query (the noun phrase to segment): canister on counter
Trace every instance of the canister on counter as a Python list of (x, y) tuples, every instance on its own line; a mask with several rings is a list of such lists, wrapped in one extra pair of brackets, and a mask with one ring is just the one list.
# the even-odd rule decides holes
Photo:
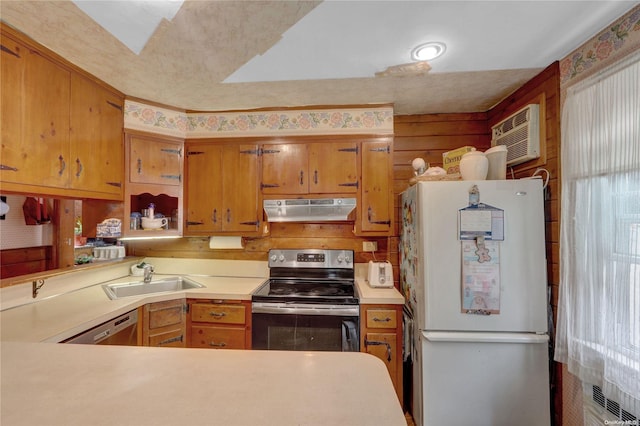
[(132, 212), (130, 216), (130, 229), (132, 230), (136, 230), (141, 229), (141, 213), (136, 212)]

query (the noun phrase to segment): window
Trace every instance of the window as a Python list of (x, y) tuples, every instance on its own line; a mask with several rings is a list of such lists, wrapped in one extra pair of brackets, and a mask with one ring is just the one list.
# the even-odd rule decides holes
[(568, 365), (569, 371), (585, 382), (601, 387), (605, 396), (620, 403), (622, 408), (636, 415), (640, 412), (640, 54), (636, 53), (608, 70), (568, 89), (563, 109), (561, 161), (562, 173), (560, 264), (561, 277), (555, 359)]

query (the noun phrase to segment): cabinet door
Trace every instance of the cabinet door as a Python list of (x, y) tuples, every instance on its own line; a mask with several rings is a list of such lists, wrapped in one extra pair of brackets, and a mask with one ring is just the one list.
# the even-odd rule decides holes
[(64, 188), (68, 185), (69, 149), (69, 100), (70, 72), (24, 46), (3, 36), (1, 58), (2, 122), (1, 181), (6, 182), (13, 182), (22, 184)]
[(176, 347), (185, 347), (186, 343), (186, 301), (183, 299), (146, 304), (143, 309), (142, 322), (142, 345), (149, 346)]
[(177, 186), (181, 185), (182, 178), (181, 173), (182, 146), (174, 143), (158, 141), (137, 136), (132, 135), (130, 138), (129, 153), (130, 151), (129, 164), (129, 181), (133, 183), (155, 184)]
[(246, 317), (246, 306), (239, 304), (227, 304), (192, 303), (191, 308), (191, 318), (192, 322), (201, 322), (225, 324), (235, 324), (240, 325), (245, 323)]
[(258, 204), (257, 174), (258, 168), (258, 145), (225, 145), (222, 151), (222, 167), (223, 171), (222, 178), (223, 208), (222, 231), (227, 232), (255, 233), (259, 231), (260, 223)]
[(397, 333), (366, 333), (364, 340), (365, 352), (376, 356), (384, 362), (395, 385), (397, 388), (398, 366), (398, 361), (397, 357), (401, 354), (397, 345)]
[(380, 359), (385, 363), (397, 394), (399, 401), (403, 402), (403, 370), (402, 347), (403, 326), (402, 321), (402, 305), (361, 305), (361, 351), (372, 354)]
[(308, 148), (306, 144), (283, 144), (279, 145), (264, 145), (262, 148), (262, 181), (261, 188), (263, 194), (304, 194), (308, 193), (309, 187), (308, 164)]
[(70, 168), (72, 188), (110, 194), (122, 195), (124, 172), (123, 117), (123, 100), (100, 86), (78, 75), (71, 75), (71, 130), (70, 134), (71, 150), (71, 161)]
[(190, 347), (197, 348), (224, 349), (247, 349), (246, 344), (244, 328), (216, 326), (199, 326), (191, 326), (191, 343)]
[(391, 231), (393, 216), (393, 197), (392, 192), (393, 188), (391, 142), (364, 141), (362, 145), (362, 180), (361, 201), (358, 214), (358, 219), (360, 231), (387, 234)]
[(186, 220), (185, 235), (191, 235), (210, 232), (220, 232), (222, 228), (222, 209), (223, 205), (222, 180), (223, 173), (222, 164), (222, 146), (207, 144), (189, 144), (186, 150)]
[(315, 143), (309, 145), (309, 193), (356, 193), (358, 188), (357, 160), (358, 150), (356, 141), (349, 143)]

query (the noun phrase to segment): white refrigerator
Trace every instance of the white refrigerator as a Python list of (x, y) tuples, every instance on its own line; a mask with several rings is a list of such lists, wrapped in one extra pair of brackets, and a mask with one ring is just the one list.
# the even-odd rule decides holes
[(413, 366), (412, 411), (416, 424), (432, 426), (472, 424), (478, 426), (523, 425), (541, 426), (550, 424), (546, 263), (545, 258), (545, 228), (542, 183), (540, 179), (418, 182), (402, 193), (402, 225), (400, 249), (401, 284), (413, 322), (411, 344)]

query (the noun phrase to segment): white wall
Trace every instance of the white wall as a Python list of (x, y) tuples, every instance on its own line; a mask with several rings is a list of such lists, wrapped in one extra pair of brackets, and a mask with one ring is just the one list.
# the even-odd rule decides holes
[[(35, 225), (26, 225), (22, 208), (26, 196), (6, 195), (7, 198), (6, 203), (10, 206), (10, 210), (5, 216), (5, 220), (0, 220), (0, 250), (17, 248), (34, 247), (46, 245), (52, 245), (53, 237), (53, 224)], [(52, 208), (51, 199), (48, 207)]]

